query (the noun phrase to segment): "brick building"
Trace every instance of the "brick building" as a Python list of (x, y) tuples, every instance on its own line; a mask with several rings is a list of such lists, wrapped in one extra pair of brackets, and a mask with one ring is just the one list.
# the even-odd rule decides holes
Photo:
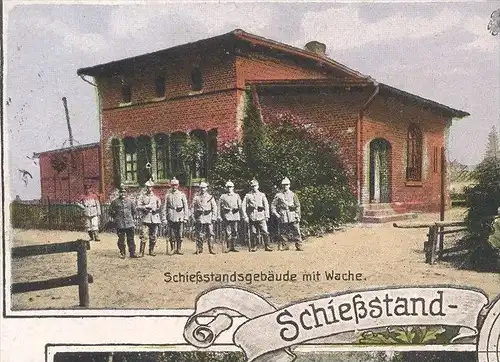
[(55, 202), (68, 202), (77, 200), (84, 192), (84, 184), (89, 186), (97, 192), (100, 188), (100, 148), (99, 143), (91, 143), (93, 144), (79, 145), (70, 148), (64, 148), (37, 153), (33, 155), (39, 159), (41, 186), (41, 196), (42, 200), (51, 200)]
[(173, 175), (185, 182), (186, 176), (179, 159), (180, 146), (188, 134), (201, 140), (205, 148), (196, 165), (196, 178), (205, 177), (215, 155), (217, 145), (240, 138), (246, 90), (251, 88), (254, 101), (266, 123), (280, 112), (291, 112), (307, 122), (314, 122), (327, 130), (330, 137), (338, 142), (353, 190), (357, 194), (360, 205), (381, 204), (391, 205), (399, 211), (412, 210), (437, 210), (440, 198), (440, 149), (445, 146), (447, 133), (452, 119), (466, 117), (466, 113), (380, 83), (326, 57), (324, 44), (310, 41), (303, 50), (238, 30), (226, 34), (135, 57), (80, 69), (76, 72), (85, 80), (91, 76), (98, 90), (100, 112), (101, 190), (107, 196), (119, 183), (132, 188), (140, 186), (150, 175), (155, 181), (161, 194)]

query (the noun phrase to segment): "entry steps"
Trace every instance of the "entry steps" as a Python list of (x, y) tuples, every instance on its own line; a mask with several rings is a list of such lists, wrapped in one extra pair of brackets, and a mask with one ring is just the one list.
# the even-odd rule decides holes
[(371, 203), (362, 205), (362, 219), (361, 217), (363, 223), (383, 223), (399, 221), (412, 219), (417, 217), (418, 213), (412, 213), (404, 212), (404, 209), (394, 209), (392, 204), (388, 203)]

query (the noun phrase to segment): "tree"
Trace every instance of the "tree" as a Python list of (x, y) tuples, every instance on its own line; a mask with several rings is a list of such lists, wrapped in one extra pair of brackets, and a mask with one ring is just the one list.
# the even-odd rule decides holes
[(245, 114), (243, 120), (243, 137), (242, 148), (245, 155), (247, 166), (250, 172), (254, 177), (259, 178), (260, 172), (263, 168), (265, 153), (266, 135), (264, 129), (264, 125), (262, 121), (258, 110), (253, 101), (252, 91), (248, 90), (246, 92)]
[(466, 221), (469, 232), (472, 235), (470, 248), (472, 252), (471, 257), (472, 264), (478, 269), (486, 270), (498, 268), (498, 255), (488, 242), (488, 238), (491, 230), (491, 224), (495, 215), (497, 214), (497, 210), (500, 206), (500, 158), (487, 157), (479, 164), (473, 174), (476, 182), (474, 186), (465, 189), (466, 203), (468, 208), (467, 212)]
[(498, 133), (495, 126), (494, 125), (488, 135), (488, 137), (485, 155), (485, 159), (488, 158), (499, 158), (500, 154), (498, 138)]

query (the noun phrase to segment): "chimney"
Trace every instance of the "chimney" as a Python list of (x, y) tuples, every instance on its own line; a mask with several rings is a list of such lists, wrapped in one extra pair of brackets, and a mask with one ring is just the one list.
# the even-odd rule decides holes
[(314, 40), (309, 42), (304, 46), (305, 50), (316, 53), (317, 54), (321, 56), (325, 56), (326, 50), (326, 46), (325, 44)]

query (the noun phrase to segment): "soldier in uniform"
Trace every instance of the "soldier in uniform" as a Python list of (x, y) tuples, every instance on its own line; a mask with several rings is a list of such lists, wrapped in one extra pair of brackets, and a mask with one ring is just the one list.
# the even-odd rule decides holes
[(213, 223), (217, 218), (217, 205), (213, 196), (208, 193), (208, 184), (205, 182), (200, 182), (200, 192), (193, 199), (192, 204), (193, 214), (195, 222), (196, 246), (196, 254), (203, 253), (203, 240), (208, 233), (208, 241), (207, 241), (210, 254), (215, 254), (213, 249), (214, 233)]
[(117, 198), (111, 202), (109, 209), (109, 214), (115, 223), (118, 237), (118, 246), (120, 253), (120, 258), (124, 259), (126, 254), (125, 243), (125, 235), (126, 237), (129, 253), (131, 258), (139, 258), (135, 253), (134, 229), (136, 212), (135, 203), (125, 197), (125, 191), (120, 187)]
[(161, 209), (161, 200), (154, 194), (153, 189), (154, 184), (152, 180), (148, 180), (145, 184), (146, 188), (145, 192), (137, 199), (137, 210), (141, 213), (140, 240), (140, 256), (144, 256), (147, 236), (149, 236), (149, 255), (154, 256), (156, 255), (154, 251), (158, 228), (161, 223), (160, 213)]
[(95, 193), (91, 192), (91, 189), (89, 185), (84, 185), (85, 192), (77, 204), (77, 205), (83, 209), (85, 221), (85, 224), (90, 240), (100, 241), (98, 233), (99, 229), (99, 220), (101, 213), (100, 203), (98, 197)]
[(282, 182), (282, 190), (276, 194), (272, 202), (271, 207), (272, 212), (277, 218), (279, 226), (279, 237), (282, 244), (283, 250), (287, 250), (289, 246), (285, 243), (290, 239), (295, 240), (295, 246), (297, 251), (302, 251), (302, 242), (299, 225), (301, 213), (300, 212), (300, 205), (299, 200), (295, 193), (290, 190), (290, 180), (285, 177)]
[(162, 208), (161, 214), (163, 223), (168, 223), (170, 244), (174, 254), (182, 255), (181, 249), (183, 233), (183, 224), (188, 222), (188, 204), (186, 196), (182, 191), (178, 190), (179, 182), (175, 177), (170, 181), (171, 188), (165, 195), (165, 199)]
[(238, 238), (238, 230), (240, 218), (242, 201), (239, 195), (234, 192), (234, 184), (230, 181), (226, 182), (227, 193), (222, 194), (219, 200), (218, 210), (219, 214), (218, 220), (222, 220), (223, 224), (222, 224), (225, 231), (228, 242), (228, 252), (239, 252), (235, 247), (236, 241)]
[(265, 194), (259, 191), (259, 183), (254, 178), (250, 184), (252, 190), (246, 194), (243, 200), (241, 211), (244, 219), (250, 228), (250, 251), (255, 252), (257, 249), (257, 237), (259, 231), (264, 239), (265, 250), (270, 251), (274, 250), (269, 246), (270, 240), (267, 224), (267, 220), (270, 218), (269, 208), (269, 204)]

